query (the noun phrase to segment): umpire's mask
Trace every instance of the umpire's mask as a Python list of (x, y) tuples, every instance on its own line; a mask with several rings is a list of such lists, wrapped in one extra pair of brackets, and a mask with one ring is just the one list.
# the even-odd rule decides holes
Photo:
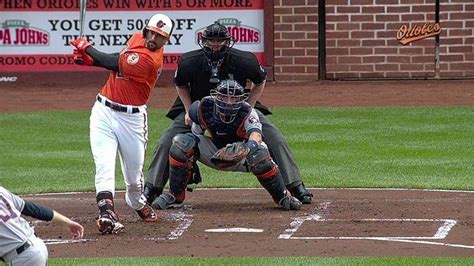
[(226, 27), (216, 21), (212, 24), (207, 27), (202, 34), (199, 44), (211, 64), (219, 64), (225, 57), (234, 43), (229, 32)]
[(244, 88), (234, 79), (230, 78), (219, 83), (215, 90), (211, 90), (211, 95), (214, 101), (214, 114), (216, 118), (225, 123), (229, 123), (233, 122), (237, 114), (244, 103), (248, 98), (248, 93), (244, 93)]

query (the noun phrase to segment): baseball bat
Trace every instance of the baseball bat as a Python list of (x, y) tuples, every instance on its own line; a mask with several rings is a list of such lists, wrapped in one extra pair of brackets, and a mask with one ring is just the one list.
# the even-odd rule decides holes
[[(83, 36), (85, 21), (86, 12), (87, 0), (79, 0), (80, 2), (80, 13), (79, 22), (80, 26), (79, 33), (79, 38), (82, 38)], [(83, 60), (80, 56), (77, 60), (78, 65), (79, 64), (83, 64)]]

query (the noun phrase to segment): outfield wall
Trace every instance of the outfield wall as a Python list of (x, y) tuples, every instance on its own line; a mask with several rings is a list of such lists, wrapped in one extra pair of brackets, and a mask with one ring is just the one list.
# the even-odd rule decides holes
[[(321, 59), (322, 51), (318, 51), (318, 41), (321, 36), (318, 31), (318, 11), (318, 7), (325, 2), (325, 28), (326, 34), (325, 49), (325, 73), (327, 79), (347, 79), (440, 78), (474, 78), (474, 2), (466, 0), (332, 0), (328, 1), (306, 0), (276, 0), (274, 7), (274, 26), (275, 48), (274, 72), (275, 80), (281, 81), (318, 79)], [(433, 24), (438, 21), (441, 28), (438, 38), (434, 36), (404, 45), (397, 40), (397, 33), (403, 25), (422, 28), (427, 22)]]
[[(123, 46), (128, 36), (146, 23), (145, 18), (159, 10), (170, 15), (177, 25), (172, 38), (165, 49), (165, 83), (170, 83), (180, 54), (198, 48), (199, 33), (212, 21), (219, 20), (232, 30), (234, 38), (238, 39), (235, 47), (253, 52), (269, 72), (268, 79), (278, 81), (313, 81), (321, 79), (339, 80), (392, 79), (403, 79), (474, 78), (474, 2), (468, 0), (257, 0), (89, 0), (85, 35), (103, 52), (118, 52)], [(25, 72), (89, 71), (94, 69), (76, 66), (71, 58), (71, 48), (67, 43), (78, 35), (78, 0), (5, 0), (0, 2), (0, 82), (13, 82), (16, 76), (25, 76)]]

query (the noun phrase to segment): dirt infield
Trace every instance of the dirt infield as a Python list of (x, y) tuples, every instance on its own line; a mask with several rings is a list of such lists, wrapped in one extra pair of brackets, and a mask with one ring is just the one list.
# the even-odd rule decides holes
[[(119, 235), (99, 235), (93, 218), (96, 214), (94, 194), (71, 194), (41, 195), (30, 198), (36, 202), (49, 205), (64, 213), (71, 215), (85, 226), (86, 234), (82, 243), (53, 243), (69, 239), (62, 228), (50, 224), (40, 223), (36, 225), (36, 232), (48, 243), (51, 257), (112, 256), (474, 256), (474, 214), (471, 209), (474, 204), (474, 193), (457, 192), (370, 190), (311, 190), (315, 195), (315, 203), (303, 206), (302, 210), (287, 212), (278, 208), (263, 189), (225, 190), (207, 190), (199, 189), (189, 194), (184, 209), (162, 211), (160, 220), (152, 225), (143, 223), (135, 212), (126, 206), (122, 192), (117, 195), (116, 209), (127, 230)], [(261, 232), (206, 232), (207, 229), (246, 228), (264, 230)]]
[[(93, 193), (43, 195), (28, 197), (36, 202), (47, 204), (85, 224), (86, 232), (84, 241), (71, 243), (61, 227), (45, 223), (36, 223), (37, 233), (49, 243), (50, 257), (135, 256), (474, 256), (474, 193), (462, 192), (375, 190), (311, 190), (315, 195), (314, 203), (296, 212), (284, 212), (277, 208), (263, 190), (198, 190), (188, 195), (186, 209), (162, 211), (160, 220), (154, 224), (144, 224), (132, 210), (125, 206), (123, 196), (119, 193), (116, 204), (119, 216), (127, 228), (123, 235), (98, 235), (93, 217), (98, 214)], [(474, 106), (474, 81), (445, 81), (422, 80), (418, 81), (360, 82), (325, 82), (298, 84), (268, 84), (261, 101), (272, 108), (302, 106), (329, 107), (376, 106), (448, 106), (453, 105)], [(24, 76), (15, 83), (0, 83), (0, 112), (15, 112), (57, 110), (89, 110), (106, 76), (88, 73), (67, 75), (55, 73)], [(169, 108), (176, 96), (174, 88), (168, 85), (155, 87), (148, 108)], [(261, 232), (207, 232), (208, 229), (222, 229), (227, 228), (246, 228), (264, 230)]]

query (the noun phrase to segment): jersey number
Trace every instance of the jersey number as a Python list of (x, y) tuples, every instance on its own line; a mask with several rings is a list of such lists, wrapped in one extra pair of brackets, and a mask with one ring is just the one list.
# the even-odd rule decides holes
[(12, 219), (18, 217), (16, 213), (12, 208), (8, 201), (1, 195), (0, 196), (0, 220), (3, 220), (1, 221), (6, 222), (10, 219)]

